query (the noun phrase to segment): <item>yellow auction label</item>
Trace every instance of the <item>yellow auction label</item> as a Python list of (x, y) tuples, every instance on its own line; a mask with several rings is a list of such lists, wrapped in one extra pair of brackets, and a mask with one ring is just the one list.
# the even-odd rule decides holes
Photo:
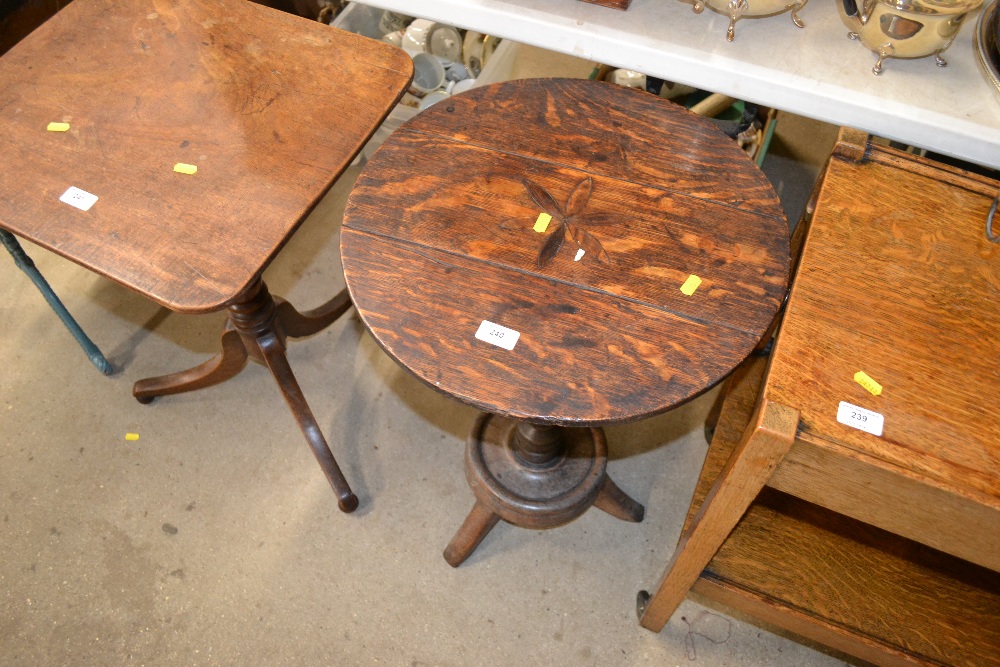
[(876, 396), (881, 394), (883, 389), (881, 385), (865, 373), (863, 371), (859, 371), (854, 375), (853, 379), (872, 394)]
[(692, 296), (702, 282), (702, 279), (696, 275), (691, 274), (686, 280), (680, 288), (681, 292), (688, 296)]
[(547, 228), (553, 216), (545, 212), (540, 212), (532, 229), (538, 233), (544, 233), (547, 229)]

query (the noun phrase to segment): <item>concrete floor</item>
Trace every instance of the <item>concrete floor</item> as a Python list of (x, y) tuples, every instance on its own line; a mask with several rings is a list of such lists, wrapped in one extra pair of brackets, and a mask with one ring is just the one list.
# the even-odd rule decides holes
[[(637, 626), (634, 594), (654, 584), (674, 548), (706, 448), (701, 426), (715, 392), (652, 420), (607, 429), (615, 481), (648, 508), (643, 524), (626, 524), (596, 510), (559, 529), (537, 532), (500, 524), (462, 567), (452, 570), (440, 554), (473, 502), (461, 469), (464, 440), (476, 412), (425, 387), (385, 357), (352, 314), (312, 338), (291, 343), (289, 357), (317, 419), (362, 503), (355, 515), (343, 515), (265, 368), (254, 365), (223, 386), (140, 405), (130, 396), (131, 383), (141, 378), (193, 366), (215, 352), (224, 317), (176, 315), (39, 248), (24, 246), (117, 370), (105, 378), (92, 367), (25, 276), (0, 254), (0, 516), (0, 665), (620, 665), (833, 666), (840, 660), (689, 599), (659, 635)], [(313, 308), (343, 286), (338, 233), (343, 204), (358, 169), (344, 176), (264, 275), (271, 289), (302, 308)], [(794, 166), (776, 177), (785, 193), (809, 191), (816, 165), (796, 165), (794, 151), (784, 157)]]

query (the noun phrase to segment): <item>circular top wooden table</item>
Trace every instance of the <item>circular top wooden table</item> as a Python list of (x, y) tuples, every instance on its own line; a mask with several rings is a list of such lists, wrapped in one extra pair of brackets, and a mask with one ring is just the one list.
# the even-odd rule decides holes
[[(487, 412), (517, 418), (537, 425), (594, 426), (640, 418), (672, 408), (714, 385), (747, 356), (768, 328), (786, 292), (789, 265), (788, 228), (780, 203), (764, 175), (740, 148), (709, 121), (647, 93), (587, 80), (534, 79), (484, 86), (431, 106), (395, 132), (367, 164), (349, 199), (342, 232), (343, 265), (350, 294), (365, 325), (388, 354), (431, 386)], [(702, 281), (690, 296), (681, 290), (693, 275)]]

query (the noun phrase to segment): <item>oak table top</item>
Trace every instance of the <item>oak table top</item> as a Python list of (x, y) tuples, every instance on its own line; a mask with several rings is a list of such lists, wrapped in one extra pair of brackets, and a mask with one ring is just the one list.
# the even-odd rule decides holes
[[(653, 96), (599, 82), (543, 79), (511, 82), (475, 89), (428, 108), (394, 133), (367, 164), (348, 202), (341, 242), (345, 273), (353, 301), (373, 336), (390, 355), (430, 385), (487, 412), (543, 423), (593, 426), (639, 418), (671, 408), (712, 386), (744, 359), (765, 332), (786, 293), (789, 259), (787, 223), (773, 188), (744, 152), (708, 121)], [(520, 334), (512, 351), (475, 338), (484, 320)], [(690, 297), (679, 289), (693, 274), (703, 281)], [(534, 229), (542, 212), (553, 217), (543, 233)]]
[(644, 417), (679, 405), (725, 377), (758, 343), (782, 302), (789, 274), (788, 229), (779, 202), (760, 170), (733, 142), (708, 121), (652, 95), (599, 82), (543, 79), (514, 81), (475, 89), (434, 105), (401, 127), (369, 161), (348, 201), (341, 238), (345, 277), (355, 306), (372, 335), (391, 356), (431, 386), (483, 410), (468, 439), (464, 468), (476, 503), (446, 549), (444, 559), (457, 568), (501, 519), (524, 528), (552, 528), (572, 520), (593, 506), (625, 521), (641, 522), (645, 510), (606, 475), (607, 445), (600, 425)]
[[(183, 312), (208, 312), (222, 309), (248, 288), (359, 150), (395, 102), (412, 69), (406, 54), (371, 40), (249, 2), (202, 0), (74, 0), (0, 59), (0, 150), (6, 163), (0, 173), (0, 226), (135, 290), (170, 309)], [(99, 198), (87, 212), (59, 200), (71, 185)], [(172, 171), (177, 162), (197, 166), (194, 176)], [(46, 132), (50, 122), (68, 122), (68, 132)]]
[(311, 335), (331, 323), (351, 305), (345, 290), (317, 309), (303, 313), (270, 295), (260, 276), (268, 264), (390, 111), (412, 79), (412, 63), (405, 53), (391, 46), (242, 0), (75, 0), (0, 58), (0, 147), (6, 163), (0, 173), (0, 226), (130, 288), (172, 310), (194, 314), (229, 309), (219, 354), (193, 369), (136, 382), (132, 394), (141, 402), (219, 384), (242, 371), (248, 359), (267, 365), (345, 511), (351, 511), (359, 504), (337, 465), (299, 387), (285, 355), (285, 338)]

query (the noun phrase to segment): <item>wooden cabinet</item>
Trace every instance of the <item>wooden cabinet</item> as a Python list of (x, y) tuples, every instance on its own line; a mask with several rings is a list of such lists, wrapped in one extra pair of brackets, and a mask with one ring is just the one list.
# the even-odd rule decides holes
[[(879, 664), (1000, 665), (1000, 428), (996, 399), (1000, 385), (1000, 246), (986, 238), (986, 217), (998, 190), (998, 183), (870, 143), (860, 133), (844, 132), (827, 167), (783, 321), (768, 366), (758, 360), (734, 379), (679, 545), (659, 587), (644, 604), (643, 625), (660, 628), (690, 587), (789, 629)], [(873, 392), (854, 379), (860, 370), (882, 386)], [(870, 420), (852, 422), (852, 412)]]

